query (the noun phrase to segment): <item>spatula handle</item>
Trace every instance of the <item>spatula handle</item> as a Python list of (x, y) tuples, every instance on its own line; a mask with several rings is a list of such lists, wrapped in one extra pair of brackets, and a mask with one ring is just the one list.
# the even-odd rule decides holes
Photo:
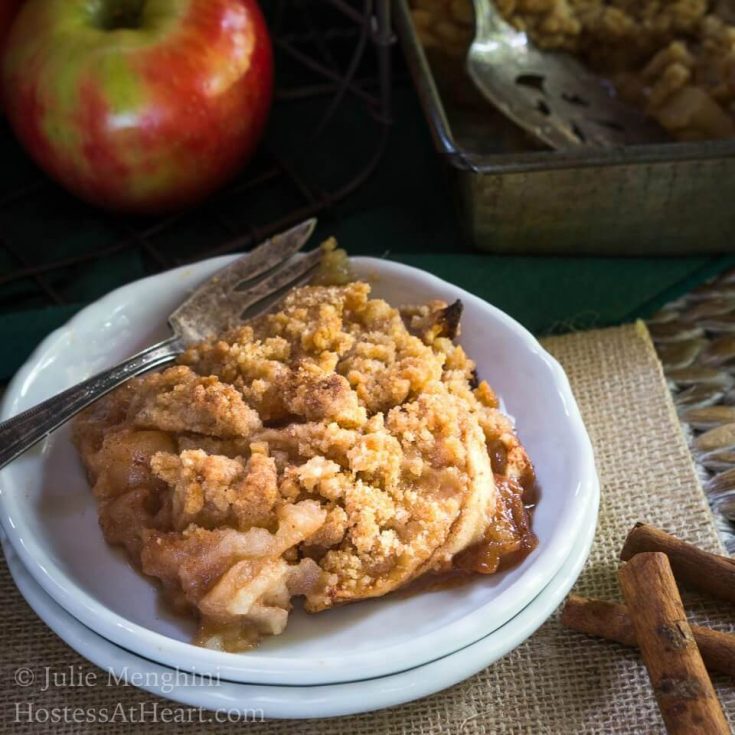
[(179, 337), (173, 337), (148, 348), (117, 365), (94, 376), (66, 390), (10, 419), (0, 423), (0, 468), (6, 465), (86, 407), (127, 380), (143, 373), (171, 362), (185, 349)]

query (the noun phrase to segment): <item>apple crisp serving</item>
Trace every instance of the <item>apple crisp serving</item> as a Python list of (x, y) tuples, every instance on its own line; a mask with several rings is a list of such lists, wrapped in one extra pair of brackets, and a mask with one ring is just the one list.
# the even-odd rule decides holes
[(275, 313), (261, 316), (232, 332), (189, 349), (174, 367), (133, 380), (86, 410), (76, 421), (74, 435), (98, 502), (101, 527), (108, 543), (124, 546), (135, 566), (161, 582), (166, 597), (177, 610), (195, 612), (200, 624), (197, 644), (233, 652), (253, 647), (261, 637), (283, 632), (294, 596), (302, 596), (309, 613), (386, 594), (428, 573), (489, 574), (528, 553), (535, 545), (526, 505), (534, 479), (533, 467), (489, 384), (478, 380), (474, 364), (455, 340), (462, 305), (437, 302), (399, 309), (371, 296), (368, 283), (351, 282), (340, 286), (311, 285), (291, 291)]

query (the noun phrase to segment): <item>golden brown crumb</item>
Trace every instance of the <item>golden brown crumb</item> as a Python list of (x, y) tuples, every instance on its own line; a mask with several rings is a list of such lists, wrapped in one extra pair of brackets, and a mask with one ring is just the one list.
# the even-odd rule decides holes
[[(293, 595), (303, 595), (309, 612), (385, 594), (428, 572), (447, 571), (459, 553), (491, 544), (496, 560), (533, 538), (523, 521), (522, 484), (533, 481), (532, 466), (489, 385), (478, 381), (474, 363), (452, 339), (458, 334), (461, 305), (436, 302), (400, 310), (370, 296), (369, 284), (354, 281), (343, 286), (310, 286), (291, 292), (278, 310), (214, 340), (190, 347), (177, 367), (141, 378), (78, 419), (76, 439), (100, 502), (100, 519), (107, 541), (123, 545), (145, 573), (159, 579), (172, 605), (197, 612), (200, 620), (199, 644), (235, 651), (284, 630)], [(486, 558), (475, 553), (463, 566), (490, 572)], [(514, 484), (511, 491), (499, 496), (494, 478)]]
[(312, 281), (313, 285), (344, 285), (354, 280), (350, 265), (348, 256), (345, 250), (337, 247), (337, 243), (335, 237), (330, 237), (321, 245), (322, 251), (322, 258), (319, 269)]
[(247, 436), (260, 426), (260, 420), (256, 412), (245, 404), (240, 393), (231, 386), (223, 383), (213, 376), (198, 376), (185, 366), (179, 366), (138, 379), (138, 384), (134, 388), (134, 396), (129, 411), (129, 418), (136, 427), (149, 428), (172, 432), (195, 432), (222, 438)]
[(279, 498), (275, 463), (272, 459), (261, 454), (252, 454), (248, 460), (232, 459), (219, 455), (210, 455), (200, 449), (183, 451), (180, 455), (160, 452), (152, 457), (150, 463), (154, 475), (168, 484), (172, 489), (172, 524), (175, 530), (183, 530), (192, 523), (205, 528), (228, 526), (243, 530), (256, 526), (266, 527), (273, 524), (275, 506)]

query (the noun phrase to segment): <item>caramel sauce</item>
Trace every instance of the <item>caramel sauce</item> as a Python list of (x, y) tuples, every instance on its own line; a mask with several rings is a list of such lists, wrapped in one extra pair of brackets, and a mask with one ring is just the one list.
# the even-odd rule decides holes
[(531, 516), (540, 492), (534, 476), (525, 478), (522, 484), (497, 475), (495, 480), (498, 491), (498, 500), (493, 520), (489, 525), (482, 540), (457, 555), (453, 561), (453, 568), (447, 571), (423, 576), (395, 594), (402, 596), (408, 596), (419, 592), (444, 590), (459, 587), (475, 579), (477, 574), (488, 575), (511, 568), (521, 563), (538, 545), (538, 540), (531, 528)]
[(498, 489), (498, 499), (494, 519), (488, 526), (483, 540), (460, 553), (453, 562), (456, 567), (465, 571), (483, 574), (492, 574), (515, 565), (529, 554), (537, 545), (538, 541), (531, 529), (530, 520), (531, 505), (526, 495), (526, 489), (515, 481), (496, 476), (496, 485)]

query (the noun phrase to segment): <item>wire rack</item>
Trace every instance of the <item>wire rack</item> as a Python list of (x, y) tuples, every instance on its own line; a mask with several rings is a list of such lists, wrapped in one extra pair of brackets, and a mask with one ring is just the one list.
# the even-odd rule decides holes
[(81, 303), (124, 281), (194, 260), (248, 248), (267, 237), (313, 215), (326, 213), (368, 179), (381, 158), (390, 128), (391, 32), (388, 0), (273, 0), (263, 4), (273, 38), (276, 57), (277, 85), (274, 108), (265, 140), (256, 156), (235, 181), (199, 207), (159, 219), (116, 217), (85, 205), (64, 192), (31, 164), (7, 130), (0, 130), (0, 158), (5, 180), (0, 177), (0, 312)]

